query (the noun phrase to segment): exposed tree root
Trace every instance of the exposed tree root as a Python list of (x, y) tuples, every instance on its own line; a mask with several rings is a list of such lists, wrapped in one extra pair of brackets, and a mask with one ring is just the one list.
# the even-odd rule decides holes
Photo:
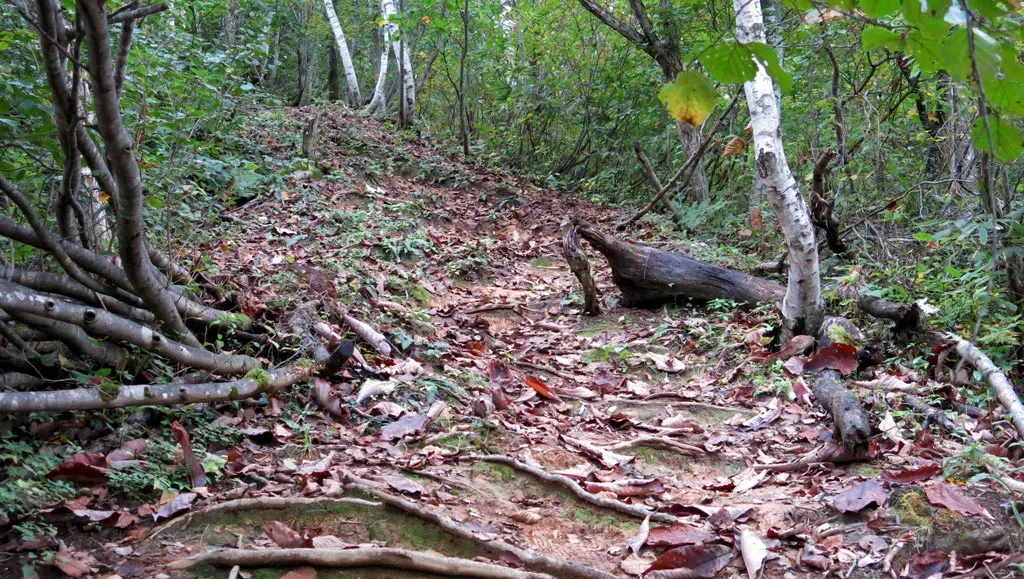
[(331, 568), (367, 567), (382, 567), (406, 570), (445, 576), (468, 577), (486, 579), (552, 579), (551, 575), (520, 570), (489, 563), (448, 557), (432, 553), (391, 548), (361, 547), (356, 549), (274, 549), (257, 551), (238, 549), (226, 549), (200, 554), (171, 563), (168, 568), (178, 570), (204, 564), (225, 567), (262, 567), (309, 566)]
[(472, 455), (468, 459), (503, 464), (548, 482), (567, 488), (576, 498), (599, 507), (642, 520), (649, 517), (651, 521), (662, 523), (671, 524), (678, 522), (678, 518), (670, 514), (658, 512), (644, 506), (628, 504), (618, 500), (606, 498), (586, 491), (576, 482), (565, 476), (549, 473), (539, 468), (529, 465), (509, 456), (499, 455)]
[(307, 379), (315, 371), (313, 367), (294, 366), (269, 371), (266, 376), (218, 383), (194, 384), (168, 384), (112, 386), (109, 392), (99, 387), (52, 391), (10, 392), (0, 392), (0, 412), (22, 412), (87, 410), (136, 406), (187, 404), (202, 402), (219, 402), (249, 398), (262, 393), (269, 394)]
[(640, 447), (658, 448), (675, 452), (688, 456), (704, 456), (709, 453), (703, 448), (673, 440), (669, 438), (650, 436), (641, 436), (634, 439), (613, 444), (601, 448), (614, 451)]
[(380, 507), (381, 503), (356, 498), (342, 497), (336, 498), (320, 497), (314, 498), (292, 497), (257, 497), (238, 499), (217, 503), (196, 511), (190, 512), (184, 516), (172, 519), (154, 529), (147, 538), (152, 539), (164, 533), (186, 528), (194, 519), (229, 513), (234, 513), (257, 510), (283, 510), (309, 506), (343, 504), (347, 504), (371, 507)]
[(522, 563), (525, 568), (549, 574), (560, 579), (566, 578), (587, 579), (614, 579), (615, 575), (591, 568), (572, 562), (552, 558), (531, 550), (520, 548), (498, 539), (490, 540), (482, 539), (445, 514), (430, 511), (419, 504), (391, 494), (376, 487), (368, 481), (347, 474), (345, 481), (346, 490), (352, 490), (375, 497), (383, 503), (436, 525), (451, 535), (473, 542), (493, 554), (501, 558), (511, 558)]

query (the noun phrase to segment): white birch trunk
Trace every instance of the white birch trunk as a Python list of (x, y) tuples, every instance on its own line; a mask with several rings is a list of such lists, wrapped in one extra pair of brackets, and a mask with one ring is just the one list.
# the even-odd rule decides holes
[(367, 112), (374, 113), (378, 112), (383, 113), (386, 111), (386, 81), (388, 66), (389, 55), (390, 35), (389, 26), (387, 24), (380, 29), (381, 40), (380, 44), (381, 48), (379, 60), (378, 74), (373, 94), (370, 102), (367, 108)]
[[(782, 304), (783, 328), (781, 336), (783, 343), (797, 333), (816, 336), (824, 317), (824, 304), (822, 299), (818, 256), (814, 232), (804, 200), (788, 165), (783, 146), (779, 112), (772, 81), (759, 63), (755, 79), (745, 83), (744, 87), (751, 119), (755, 152), (755, 170), (764, 184), (767, 196), (777, 216), (789, 250), (789, 270), (787, 291)], [(760, 2), (747, 0), (733, 0), (736, 17), (737, 40), (742, 43), (766, 42)]]
[[(392, 43), (396, 63), (400, 68), (401, 93), (402, 105), (400, 109), (403, 117), (400, 121), (401, 126), (407, 126), (411, 123), (415, 107), (415, 76), (413, 72), (407, 41), (404, 34), (399, 35), (399, 40)], [(388, 17), (389, 22), (395, 11), (395, 0), (386, 0), (391, 6), (391, 13)]]
[(336, 41), (338, 51), (341, 58), (345, 78), (344, 95), (345, 101), (349, 106), (356, 107), (361, 104), (361, 96), (355, 71), (344, 33), (334, 7), (333, 0), (323, 0), (324, 5), (327, 16)]

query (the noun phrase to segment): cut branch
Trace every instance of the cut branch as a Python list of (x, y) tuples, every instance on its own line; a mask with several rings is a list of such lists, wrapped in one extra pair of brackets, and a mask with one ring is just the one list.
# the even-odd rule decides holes
[(584, 314), (596, 315), (601, 312), (600, 300), (595, 282), (592, 275), (590, 265), (586, 255), (581, 246), (578, 228), (573, 223), (568, 227), (563, 240), (563, 254), (571, 270), (580, 282), (584, 297)]

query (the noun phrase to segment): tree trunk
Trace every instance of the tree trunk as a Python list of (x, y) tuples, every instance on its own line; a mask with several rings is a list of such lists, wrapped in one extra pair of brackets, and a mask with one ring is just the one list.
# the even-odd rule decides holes
[[(694, 202), (706, 202), (710, 200), (709, 186), (704, 168), (702, 162), (698, 161), (698, 165), (695, 169), (688, 183), (689, 187), (690, 198)], [(679, 137), (684, 149), (684, 155), (690, 155), (697, 150), (701, 140), (698, 129), (687, 123), (677, 121), (676, 124)]]
[(377, 79), (371, 100), (367, 108), (367, 112), (374, 113), (385, 113), (387, 106), (386, 79), (389, 61), (389, 48), (394, 25), (387, 21), (387, 14), (394, 14), (393, 0), (381, 0), (381, 15), (385, 20), (385, 25), (378, 28), (380, 51)]
[[(821, 293), (818, 255), (814, 232), (805, 203), (789, 167), (783, 147), (779, 113), (771, 79), (759, 64), (755, 79), (744, 84), (753, 130), (753, 141), (756, 152), (755, 169), (765, 184), (768, 197), (778, 218), (787, 243), (790, 259), (788, 286), (782, 307), (783, 326), (780, 337), (784, 343), (797, 334), (816, 335), (824, 319), (824, 304)], [(759, 1), (734, 0), (738, 41), (743, 43), (756, 42), (764, 43), (766, 39)]]
[(461, 140), (463, 149), (464, 157), (468, 157), (470, 153), (469, 146), (469, 134), (468, 119), (466, 107), (466, 64), (469, 47), (469, 27), (470, 23), (469, 0), (463, 0), (462, 18), (463, 28), (463, 39), (461, 49), (459, 64), (460, 73), (458, 101), (459, 107)]
[(327, 87), (328, 97), (329, 101), (339, 101), (341, 94), (341, 87), (340, 78), (338, 72), (338, 62), (337, 51), (331, 46), (328, 52), (329, 57)]
[[(767, 43), (775, 49), (781, 66), (783, 62), (782, 29), (781, 24), (781, 7), (778, 0), (761, 0), (761, 5), (765, 22)], [(751, 212), (765, 203), (766, 199), (765, 185), (756, 170), (753, 176), (753, 185), (749, 204)], [(777, 108), (781, 119), (781, 89), (773, 80), (773, 87)]]
[(334, 7), (333, 0), (323, 0), (328, 19), (336, 41), (337, 49), (341, 59), (345, 75), (345, 101), (349, 106), (356, 107), (361, 104), (361, 96), (354, 67), (344, 33)]
[(392, 44), (396, 47), (396, 61), (400, 67), (401, 94), (400, 119), (400, 125), (404, 127), (411, 125), (414, 115), (416, 95), (416, 81), (411, 62), (411, 57), (405, 32), (400, 35), (400, 41)]
[(297, 94), (295, 100), (295, 107), (308, 106), (311, 101), (311, 67), (309, 63), (310, 54), (309, 47), (309, 39), (301, 34), (297, 40), (296, 48), (297, 64)]

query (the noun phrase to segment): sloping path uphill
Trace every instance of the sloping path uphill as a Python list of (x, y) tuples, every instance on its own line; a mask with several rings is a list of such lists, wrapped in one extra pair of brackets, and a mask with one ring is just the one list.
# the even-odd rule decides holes
[[(227, 576), (238, 563), (242, 577), (540, 577), (841, 577), (1012, 575), (1021, 540), (1012, 500), (995, 483), (957, 484), (970, 470), (968, 443), (986, 440), (986, 418), (962, 423), (967, 440), (921, 425), (912, 413), (890, 410), (894, 392), (867, 380), (859, 393), (886, 429), (877, 433), (872, 461), (850, 465), (784, 466), (818, 447), (832, 435), (828, 417), (809, 400), (805, 386), (762, 352), (760, 336), (774, 317), (770, 307), (752, 310), (686, 305), (648, 311), (615, 307), (615, 289), (603, 261), (593, 260), (606, 307), (602, 315), (584, 318), (578, 286), (561, 256), (562, 228), (571, 215), (609, 229), (618, 211), (446, 156), (425, 142), (397, 137), (375, 121), (332, 109), (322, 113), (313, 169), (293, 174), (286, 185), (224, 214), (224, 236), (202, 248), (216, 270), (230, 273), (248, 314), (276, 320), (285, 331), (294, 312), (327, 322), (318, 327), (323, 340), (353, 337), (342, 315), (360, 320), (385, 335), (390, 356), (359, 340), (359, 354), (332, 383), (320, 380), (270, 400), (221, 406), (222, 423), (236, 425), (245, 435), (219, 479), (177, 516), (119, 540), (100, 560), (137, 562), (139, 576), (192, 577)], [(284, 155), (295, 155), (302, 127), (315, 110), (288, 112), (287, 131), (256, 127), (248, 135)], [(900, 380), (927, 385), (928, 376), (907, 371)], [(660, 244), (656, 235), (638, 227), (633, 238)]]

